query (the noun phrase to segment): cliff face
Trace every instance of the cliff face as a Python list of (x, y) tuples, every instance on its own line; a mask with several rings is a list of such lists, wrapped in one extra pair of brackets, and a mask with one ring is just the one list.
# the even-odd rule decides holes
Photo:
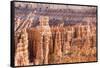
[[(16, 51), (15, 55), (19, 57), (21, 55), (17, 53), (19, 53), (22, 51), (18, 51), (18, 49), (20, 49), (20, 47), (25, 49), (21, 52), (28, 54), (25, 56), (21, 54), (24, 57), (22, 58), (26, 61), (22, 61), (22, 59), (20, 59), (22, 63), (19, 63), (19, 65), (24, 65), (22, 64), (26, 65), (27, 63), (30, 64), (36, 65), (47, 64), (54, 64), (76, 62), (81, 62), (96, 61), (96, 35), (95, 30), (96, 32), (96, 27), (92, 25), (73, 25), (75, 26), (61, 27), (54, 27), (50, 28), (49, 32), (47, 34), (45, 33), (43, 34), (41, 33), (45, 31), (45, 29), (43, 30), (42, 31), (40, 27), (40, 29), (38, 28), (33, 28), (27, 29), (27, 37), (24, 37), (25, 39), (22, 39), (22, 42), (19, 42), (16, 46)], [(15, 58), (15, 61), (19, 60)], [(25, 48), (24, 47), (28, 46), (27, 47), (29, 48)], [(18, 48), (18, 44), (20, 46)], [(91, 28), (88, 27), (92, 26), (91, 27)], [(27, 38), (28, 36), (28, 40)], [(18, 40), (20, 41), (20, 39)], [(26, 39), (26, 41), (24, 40)], [(89, 30), (91, 31), (88, 31)], [(22, 33), (21, 34), (22, 36)]]

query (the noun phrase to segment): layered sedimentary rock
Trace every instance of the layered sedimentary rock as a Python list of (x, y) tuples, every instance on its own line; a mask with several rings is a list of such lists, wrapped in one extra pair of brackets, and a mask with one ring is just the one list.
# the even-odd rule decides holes
[(16, 44), (15, 55), (15, 64), (16, 66), (20, 66), (29, 65), (29, 60), (28, 56), (29, 58), (28, 51), (28, 35), (26, 29), (23, 29), (21, 32), (21, 33), (18, 39), (18, 43)]

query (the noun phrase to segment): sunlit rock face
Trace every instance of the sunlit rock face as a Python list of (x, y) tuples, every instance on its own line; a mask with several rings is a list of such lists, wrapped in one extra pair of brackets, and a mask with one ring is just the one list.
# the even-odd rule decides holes
[(51, 33), (49, 23), (49, 17), (47, 16), (40, 16), (39, 19), (39, 26), (37, 26), (37, 29), (40, 29), (41, 34), (44, 35), (48, 35), (46, 34), (51, 35)]
[(28, 35), (26, 31), (26, 29), (23, 29), (21, 32), (20, 36), (19, 37), (18, 42), (15, 47), (16, 48), (15, 53), (15, 61), (16, 59), (15, 64), (16, 66), (20, 66), (29, 65), (29, 61), (28, 57), (29, 59), (28, 52)]
[(49, 50), (49, 46), (51, 33), (50, 27), (48, 21), (49, 23), (49, 17), (47, 16), (40, 16), (39, 19), (39, 24), (36, 28), (39, 32), (40, 30), (41, 35), (41, 39), (42, 43), (41, 41), (43, 48), (43, 62), (44, 64), (48, 64), (48, 60)]

